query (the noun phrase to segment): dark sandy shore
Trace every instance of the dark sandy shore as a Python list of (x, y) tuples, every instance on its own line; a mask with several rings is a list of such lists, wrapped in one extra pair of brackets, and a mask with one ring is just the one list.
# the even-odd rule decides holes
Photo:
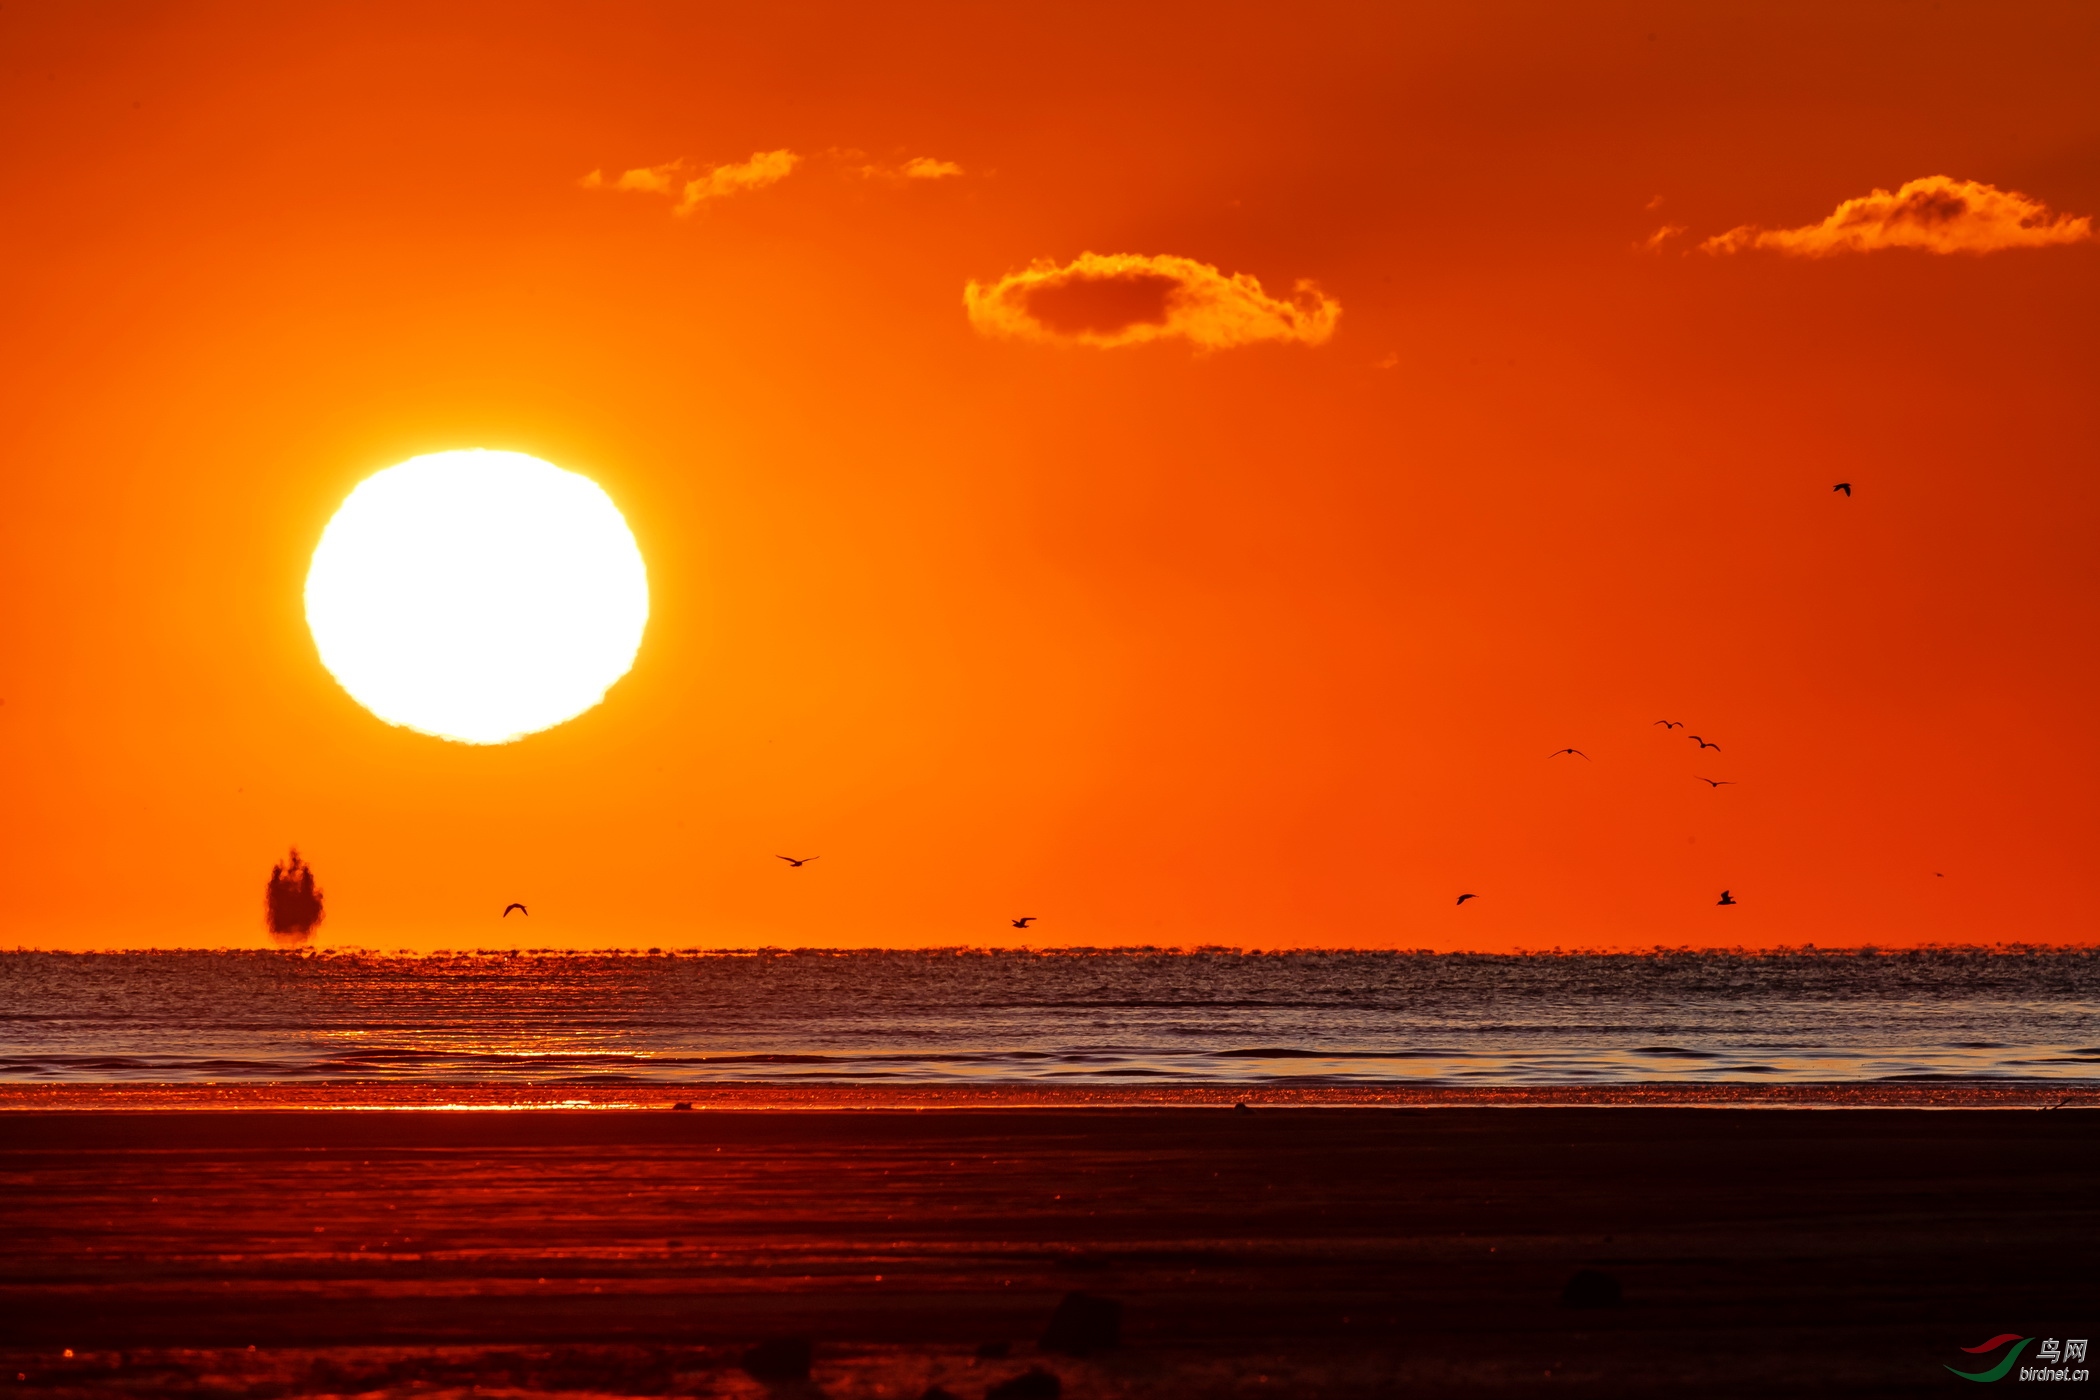
[[(0, 1377), (17, 1394), (918, 1396), (934, 1382), (969, 1400), (1036, 1365), (1058, 1375), (1066, 1396), (1586, 1395), (1590, 1396), (1915, 1395), (1969, 1390), (1942, 1365), (1978, 1366), (1958, 1349), (1998, 1335), (2091, 1337), (2100, 1312), (2100, 1111), (1644, 1108), (1178, 1108), (894, 1111), (11, 1111), (0, 1117)], [(1122, 1303), (1123, 1345), (1084, 1356), (1040, 1352), (1036, 1344), (1061, 1296), (1075, 1289)], [(751, 1343), (799, 1334), (816, 1344), (811, 1380), (760, 1382), (736, 1364)], [(1563, 1286), (1583, 1268), (1610, 1275), (1623, 1291), (1617, 1307), (1565, 1307)]]

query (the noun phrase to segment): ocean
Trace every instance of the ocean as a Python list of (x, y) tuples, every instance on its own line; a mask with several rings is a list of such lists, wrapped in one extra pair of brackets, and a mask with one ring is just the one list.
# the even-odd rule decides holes
[(1949, 1079), (2100, 1080), (2100, 950), (1935, 948), (1918, 950), (1483, 955), (1391, 952), (891, 951), (624, 954), (503, 952), (403, 956), (301, 951), (0, 954), (0, 1082), (503, 1081), (684, 1084), (793, 1083), (1520, 1085)]

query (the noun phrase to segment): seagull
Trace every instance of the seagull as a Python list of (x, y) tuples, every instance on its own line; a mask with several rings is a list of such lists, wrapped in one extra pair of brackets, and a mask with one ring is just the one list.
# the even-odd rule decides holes
[(1672, 729), (1684, 727), (1682, 722), (1675, 722), (1664, 719), (1660, 719), (1652, 723), (1665, 727), (1667, 729)]
[(1734, 780), (1715, 780), (1698, 775), (1694, 775), (1698, 780), (1706, 783), (1715, 788), (1722, 785), (1735, 785)]
[(1729, 890), (1723, 890), (1717, 904), (1721, 906), (1731, 906), (1737, 903)]
[(1548, 755), (1549, 757), (1567, 755), (1573, 755), (1583, 757), (1589, 762), (1589, 756), (1578, 749), (1571, 747), (1556, 751)]
[(777, 858), (787, 862), (793, 868), (798, 868), (813, 860), (820, 858), (816, 856), (798, 859), (785, 856), (777, 856)]
[(1850, 482), (1841, 482), (1834, 485), (1831, 489), (1835, 492), (1841, 491), (1849, 498), (1852, 494), (1852, 488)]
[(1479, 897), (1475, 894), (1471, 893), (1464, 893), (1458, 897), (1456, 904), (1462, 906), (1465, 901)]
[(1717, 751), (1720, 749), (1720, 745), (1706, 741), (1700, 736), (1688, 736), (1696, 741), (1702, 749), (1713, 749)]
[(513, 902), (506, 906), (500, 917), (506, 917), (514, 910), (529, 917), (529, 909), (521, 903)]
[(1012, 927), (1019, 929), (1025, 929), (1040, 916), (1027, 916), (1020, 918), (1014, 919), (1010, 921)]

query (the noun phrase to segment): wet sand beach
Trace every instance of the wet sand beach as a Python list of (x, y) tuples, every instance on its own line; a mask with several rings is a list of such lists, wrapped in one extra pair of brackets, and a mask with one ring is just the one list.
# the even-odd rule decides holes
[[(1966, 1388), (1942, 1363), (1973, 1364), (1958, 1349), (2004, 1332), (2086, 1336), (2093, 1318), (2100, 1114), (2089, 1110), (1616, 1107), (1282, 1107), (881, 1110), (10, 1111), (0, 1115), (0, 1357), (17, 1394), (512, 1394), (782, 1394), (917, 1397), (934, 1383), (970, 1400), (1037, 1366), (1057, 1375), (1067, 1396), (1917, 1394)], [(1061, 1297), (1076, 1290), (1122, 1305), (1122, 1346), (1075, 1357), (1036, 1346)], [(757, 1380), (738, 1366), (748, 1346), (784, 1336), (815, 1344), (810, 1381)], [(1617, 1305), (1567, 1307), (1563, 1290), (1582, 1269), (1610, 1276)]]

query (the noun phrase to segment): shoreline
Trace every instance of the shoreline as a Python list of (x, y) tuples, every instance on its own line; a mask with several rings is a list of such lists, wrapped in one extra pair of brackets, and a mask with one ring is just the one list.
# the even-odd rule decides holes
[[(1910, 1396), (1967, 1385), (1945, 1374), (1989, 1336), (2091, 1336), (2091, 1260), (2075, 1245), (2100, 1227), (2090, 1182), (2100, 1116), (2026, 1111), (1776, 1113), (1679, 1107), (1213, 1112), (1071, 1105), (962, 1112), (13, 1112), (0, 1121), (0, 1363), (26, 1396), (207, 1394), (248, 1400), (437, 1394), (783, 1396), (908, 1400), (933, 1388), (973, 1400), (1038, 1368), (1058, 1377), (1064, 1400), (1370, 1400), (1400, 1394), (1671, 1400), (1681, 1397)], [(1053, 1322), (1075, 1292), (1121, 1319), (1116, 1344), (1057, 1345)], [(808, 1347), (809, 1379), (766, 1388), (743, 1366), (747, 1350), (783, 1338)]]
[(2100, 1080), (1970, 1080), (1580, 1085), (1303, 1085), (1271, 1084), (1146, 1085), (731, 1083), (696, 1085), (465, 1081), (7, 1083), (0, 1085), (0, 1112), (208, 1111), (669, 1110), (684, 1102), (697, 1111), (855, 1111), (1145, 1109), (1407, 1108), (1561, 1108), (1900, 1109), (1911, 1110), (2100, 1108)]

